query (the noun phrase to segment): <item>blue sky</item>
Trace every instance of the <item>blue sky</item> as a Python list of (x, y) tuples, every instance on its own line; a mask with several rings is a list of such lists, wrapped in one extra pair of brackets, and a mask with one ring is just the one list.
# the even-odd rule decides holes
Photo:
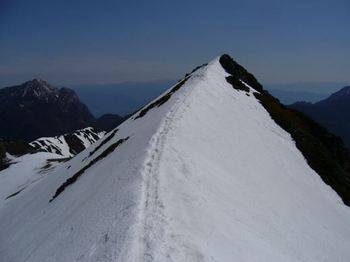
[(229, 53), (240, 63), (260, 79), (263, 84), (302, 82), (350, 82), (350, 0), (268, 0), (212, 1), (208, 0), (196, 1), (132, 1), (94, 1), (62, 0), (58, 1), (36, 0), (0, 0), (0, 86), (15, 84), (37, 77), (59, 85), (68, 85), (86, 83), (107, 83), (129, 81), (145, 81), (159, 79), (177, 79), (197, 65), (205, 62), (223, 53)]

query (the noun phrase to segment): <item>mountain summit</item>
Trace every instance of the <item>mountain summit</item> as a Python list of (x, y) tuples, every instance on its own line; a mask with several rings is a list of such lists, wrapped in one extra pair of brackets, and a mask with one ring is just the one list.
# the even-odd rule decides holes
[(79, 129), (93, 126), (99, 130), (110, 130), (123, 121), (125, 118), (115, 114), (107, 114), (97, 118), (94, 117), (86, 105), (82, 103), (77, 95), (72, 89), (64, 87), (60, 88), (55, 87), (43, 80), (37, 79), (26, 82), (20, 85), (8, 87), (0, 89), (0, 138), (7, 140), (22, 140), (29, 142), (41, 137), (51, 137), (74, 132)]
[(94, 120), (93, 116), (85, 105), (81, 103), (77, 95), (73, 90), (66, 88), (58, 88), (54, 87), (42, 80), (35, 79), (17, 86), (9, 87), (0, 89), (0, 137), (11, 140), (16, 139), (21, 139), (29, 141), (39, 137), (59, 135), (89, 126)]
[(41, 97), (48, 97), (48, 94), (53, 94), (58, 93), (59, 89), (50, 85), (50, 84), (43, 80), (39, 79), (34, 79), (26, 82), (17, 88), (14, 92), (18, 92), (23, 94), (20, 95), (23, 97), (27, 96), (34, 97), (32, 96)]
[[(348, 155), (341, 142), (333, 144), (335, 138), (302, 114), (284, 107), (264, 90), (254, 76), (227, 55), (223, 56), (195, 69), (162, 95), (147, 105), (100, 140), (37, 182), (3, 200), (3, 205), (0, 209), (0, 257), (5, 261), (148, 261), (345, 261), (350, 257), (350, 209), (342, 202), (349, 203), (348, 184), (341, 185), (347, 178)], [(332, 144), (336, 151), (328, 150), (327, 144)]]

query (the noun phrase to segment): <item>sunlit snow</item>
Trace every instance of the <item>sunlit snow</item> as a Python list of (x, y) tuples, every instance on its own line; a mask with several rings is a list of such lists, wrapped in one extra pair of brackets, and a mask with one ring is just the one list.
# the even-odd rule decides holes
[[(252, 94), (254, 90), (250, 88), (250, 93), (233, 89), (225, 80), (226, 73), (216, 58), (208, 65), (196, 71), (180, 89), (165, 103), (148, 111), (143, 117), (136, 119), (131, 118), (118, 127), (118, 131), (114, 137), (89, 157), (89, 153), (102, 142), (98, 142), (60, 166), (32, 187), (7, 200), (0, 210), (0, 260), (8, 262), (37, 261), (296, 261), (350, 261), (350, 211), (332, 189), (323, 183), (319, 176), (309, 167), (289, 135), (276, 124)], [(60, 185), (114, 143), (125, 137), (130, 137), (110, 154), (87, 169), (82, 176), (51, 202), (49, 201)]]

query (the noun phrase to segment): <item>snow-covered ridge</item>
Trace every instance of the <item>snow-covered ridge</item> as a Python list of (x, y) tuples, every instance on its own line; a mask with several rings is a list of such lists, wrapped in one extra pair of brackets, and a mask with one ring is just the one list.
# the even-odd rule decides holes
[(40, 138), (28, 144), (33, 148), (32, 152), (18, 156), (16, 156), (6, 153), (6, 158), (9, 164), (8, 167), (0, 172), (0, 208), (4, 202), (5, 202), (19, 194), (24, 192), (28, 188), (33, 186), (39, 181), (43, 179), (50, 174), (63, 163), (72, 157), (102, 138), (105, 132), (98, 132), (94, 129), (90, 127), (75, 131), (73, 134), (65, 134), (60, 136)]
[[(333, 190), (324, 184), (320, 178), (308, 165), (289, 134), (277, 125), (253, 94), (255, 90), (248, 86), (248, 91), (235, 89), (226, 79), (228, 75), (216, 58), (206, 66), (200, 68), (145, 107), (100, 140), (62, 165), (33, 186), (29, 187), (10, 198), (0, 210), (0, 257), (5, 261), (162, 261), (345, 261), (350, 259), (350, 212)], [(53, 201), (49, 202), (58, 190), (67, 181), (71, 182)]]
[(29, 144), (39, 151), (53, 153), (66, 157), (71, 157), (75, 155), (91, 145), (104, 136), (105, 132), (99, 132), (92, 127), (88, 127), (83, 129), (78, 130), (71, 134), (66, 134), (58, 136), (52, 137), (43, 137), (35, 140)]

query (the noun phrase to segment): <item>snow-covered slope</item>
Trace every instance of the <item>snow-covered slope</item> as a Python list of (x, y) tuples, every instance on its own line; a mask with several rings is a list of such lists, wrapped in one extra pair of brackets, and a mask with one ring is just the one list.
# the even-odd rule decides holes
[(54, 169), (67, 160), (91, 145), (101, 138), (106, 132), (98, 132), (92, 127), (80, 129), (71, 134), (65, 134), (60, 136), (40, 138), (28, 144), (33, 148), (31, 153), (24, 154), (20, 156), (16, 156), (6, 153), (7, 159), (9, 166), (4, 170), (0, 171), (0, 206), (9, 199), (15, 196), (33, 185), (46, 176), (51, 174)]
[(0, 260), (9, 262), (34, 261), (169, 261), (350, 261), (350, 212), (338, 196), (308, 165), (289, 135), (275, 123), (253, 94), (253, 89), (248, 87), (248, 92), (234, 89), (226, 80), (227, 74), (217, 59), (189, 75), (161, 97), (155, 100), (96, 143), (56, 169), (32, 187), (10, 198), (0, 210)]
[[(0, 207), (18, 194), (22, 193), (30, 187), (34, 186), (35, 183), (44, 178), (49, 174), (66, 159), (60, 155), (52, 153), (44, 152), (36, 152), (38, 153), (28, 154), (16, 157), (8, 154), (8, 158), (11, 164), (7, 169), (0, 171)], [(0, 213), (1, 216), (1, 210)]]
[(65, 134), (60, 136), (50, 137), (45, 137), (39, 138), (29, 144), (37, 150), (44, 152), (54, 153), (66, 157), (71, 157), (75, 155), (91, 145), (104, 136), (105, 132), (99, 132), (92, 127), (88, 127), (83, 129), (78, 130), (71, 134)]

